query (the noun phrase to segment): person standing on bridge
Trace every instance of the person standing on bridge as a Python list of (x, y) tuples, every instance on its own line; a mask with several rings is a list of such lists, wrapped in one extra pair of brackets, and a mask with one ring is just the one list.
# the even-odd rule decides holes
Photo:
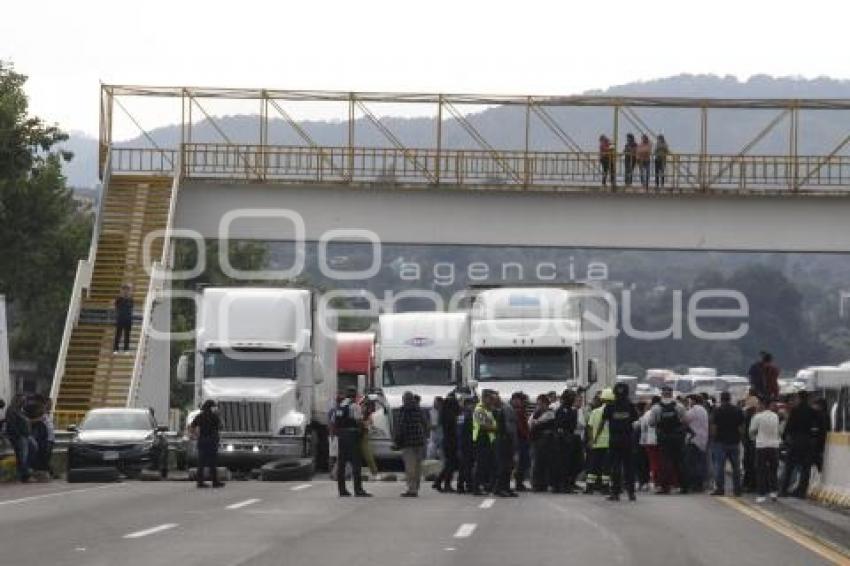
[(213, 488), (219, 488), (225, 485), (217, 479), (217, 462), (220, 439), (221, 422), (216, 402), (209, 398), (201, 405), (201, 411), (193, 420), (190, 426), (190, 435), (196, 439), (198, 456), (197, 483), (197, 488), (206, 488), (205, 473), (208, 469)]
[(606, 181), (610, 178), (612, 188), (616, 186), (616, 182), (614, 154), (614, 149), (608, 137), (604, 135), (600, 135), (599, 142), (599, 159), (602, 172), (602, 187), (606, 187)]
[(355, 497), (369, 497), (362, 487), (361, 468), (360, 439), (362, 424), (362, 410), (356, 401), (357, 395), (357, 387), (349, 387), (346, 391), (346, 395), (337, 405), (333, 412), (333, 427), (338, 440), (338, 456), (336, 474), (339, 497), (350, 497), (351, 493), (346, 490), (346, 466), (350, 464)]
[(113, 345), (113, 354), (119, 353), (119, 344), (123, 336), (123, 348), (125, 353), (129, 351), (130, 336), (132, 325), (133, 309), (134, 305), (131, 293), (132, 289), (130, 285), (125, 283), (121, 287), (120, 295), (114, 300), (115, 316), (115, 331)]
[(626, 186), (631, 187), (633, 180), (633, 174), (636, 164), (637, 144), (634, 136), (632, 133), (628, 133), (626, 137), (626, 141), (623, 152), (624, 162), (624, 181)]
[(649, 190), (650, 174), (650, 167), (652, 152), (652, 145), (647, 135), (643, 134), (641, 137), (641, 141), (636, 150), (637, 164), (638, 164), (640, 181), (644, 189)]
[(659, 134), (657, 138), (654, 156), (655, 183), (656, 189), (663, 188), (665, 185), (667, 159), (670, 152), (668, 144), (663, 134)]

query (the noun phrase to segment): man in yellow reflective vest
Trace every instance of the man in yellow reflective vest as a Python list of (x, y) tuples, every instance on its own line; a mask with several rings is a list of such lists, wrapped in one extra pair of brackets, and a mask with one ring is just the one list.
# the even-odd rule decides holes
[(605, 388), (600, 395), (601, 405), (593, 409), (589, 416), (588, 423), (589, 432), (588, 441), (590, 448), (587, 468), (585, 493), (590, 494), (596, 491), (603, 493), (607, 492), (610, 482), (608, 460), (609, 438), (609, 429), (606, 421), (604, 421), (603, 416), (606, 405), (613, 402), (615, 398), (612, 388)]
[(482, 495), (493, 489), (496, 463), (494, 448), (497, 430), (497, 424), (493, 412), (493, 392), (489, 390), (484, 390), (480, 401), (473, 412), (472, 438), (475, 449), (474, 495)]

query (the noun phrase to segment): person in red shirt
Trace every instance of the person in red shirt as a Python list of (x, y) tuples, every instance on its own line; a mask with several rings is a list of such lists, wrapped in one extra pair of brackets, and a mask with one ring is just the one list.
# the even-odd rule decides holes
[(780, 369), (773, 361), (773, 356), (769, 353), (765, 353), (763, 356), (763, 362), (762, 366), (764, 387), (770, 400), (776, 400), (779, 395), (779, 385), (778, 381), (780, 373)]

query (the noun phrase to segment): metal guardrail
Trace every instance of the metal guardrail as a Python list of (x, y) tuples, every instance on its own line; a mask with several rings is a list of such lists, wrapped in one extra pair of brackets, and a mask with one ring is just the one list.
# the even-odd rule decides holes
[[(317, 182), (345, 183), (350, 182), (461, 186), (509, 186), (525, 188), (565, 188), (598, 190), (602, 180), (599, 154), (587, 152), (452, 150), (344, 147), (274, 146), (193, 143), (183, 145), (182, 164), (185, 178), (312, 183)], [(721, 155), (675, 154), (667, 157), (665, 169), (665, 189), (688, 191), (714, 190), (743, 191), (778, 190), (816, 192), (837, 192), (842, 188), (850, 189), (850, 156), (800, 156), (793, 158), (782, 155)], [(624, 186), (624, 161), (620, 158), (615, 161), (618, 188)], [(632, 186), (640, 187), (639, 170), (634, 168)], [(654, 163), (650, 163), (650, 188), (655, 188)]]
[(146, 174), (153, 173), (171, 175), (175, 170), (175, 165), (178, 151), (173, 149), (139, 148), (113, 146), (107, 159), (112, 172), (125, 174), (130, 173), (141, 173)]

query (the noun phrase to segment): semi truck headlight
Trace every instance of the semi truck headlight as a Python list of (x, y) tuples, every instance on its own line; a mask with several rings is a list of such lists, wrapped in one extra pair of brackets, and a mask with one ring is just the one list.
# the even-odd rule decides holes
[(228, 444), (227, 446), (226, 444), (225, 451), (228, 452), (233, 452), (234, 450), (234, 445), (232, 444)]
[(286, 426), (280, 429), (280, 435), (287, 436), (297, 436), (298, 434), (298, 428), (293, 426)]

